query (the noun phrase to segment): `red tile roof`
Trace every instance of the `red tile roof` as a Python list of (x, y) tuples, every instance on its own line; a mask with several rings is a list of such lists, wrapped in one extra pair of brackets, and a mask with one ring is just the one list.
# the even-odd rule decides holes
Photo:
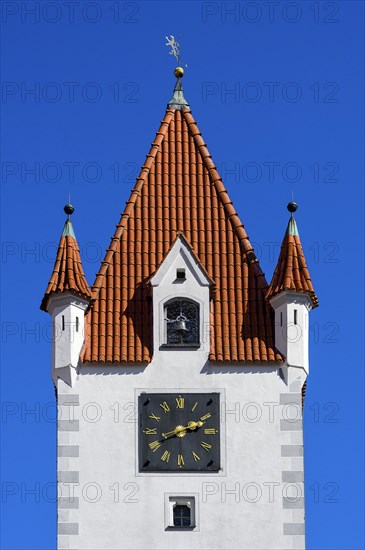
[(282, 357), (274, 348), (274, 320), (272, 307), (265, 299), (267, 284), (245, 230), (222, 182), (190, 110), (177, 104), (168, 108), (118, 225), (92, 288), (93, 301), (85, 319), (86, 334), (82, 357), (82, 362), (115, 363), (125, 362), (130, 364), (151, 361), (153, 353), (152, 344), (152, 305), (149, 281), (163, 261), (179, 232), (183, 233), (203, 267), (215, 284), (214, 297), (211, 306), (211, 337), (210, 360), (232, 362), (239, 361), (282, 361)]
[(91, 298), (91, 291), (85, 277), (82, 265), (78, 246), (72, 226), (71, 221), (67, 219), (59, 244), (56, 259), (53, 271), (41, 304), (41, 309), (47, 311), (47, 305), (49, 297), (53, 294), (69, 291), (88, 300)]
[(312, 302), (313, 308), (318, 306), (318, 299), (313, 287), (303, 251), (299, 235), (294, 217), (291, 216), (282, 244), (278, 262), (274, 272), (272, 280), (265, 296), (269, 299), (283, 291), (289, 291), (308, 294)]

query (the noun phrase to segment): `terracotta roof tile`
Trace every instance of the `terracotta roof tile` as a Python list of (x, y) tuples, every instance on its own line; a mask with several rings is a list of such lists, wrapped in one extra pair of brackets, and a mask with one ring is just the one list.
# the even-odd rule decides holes
[(204, 269), (216, 285), (211, 306), (211, 339), (210, 360), (215, 361), (281, 361), (282, 357), (274, 348), (274, 325), (273, 310), (265, 298), (267, 284), (244, 228), (222, 182), (190, 110), (168, 108), (118, 225), (92, 288), (93, 302), (86, 316), (86, 336), (82, 356), (83, 362), (126, 362), (131, 364), (152, 361), (152, 304), (149, 280), (160, 266), (180, 231), (185, 236)]
[(266, 293), (266, 298), (269, 299), (283, 291), (290, 291), (308, 294), (311, 299), (313, 307), (317, 307), (319, 305), (317, 296), (314, 290), (306, 262), (301, 243), (295, 220), (293, 216), (291, 216), (281, 247), (279, 258), (269, 287)]
[(86, 280), (81, 261), (80, 254), (76, 238), (73, 229), (71, 221), (68, 219), (65, 224), (58, 248), (56, 259), (51, 277), (41, 304), (41, 309), (46, 311), (48, 300), (51, 294), (69, 291), (82, 297), (88, 300), (91, 299), (91, 291)]

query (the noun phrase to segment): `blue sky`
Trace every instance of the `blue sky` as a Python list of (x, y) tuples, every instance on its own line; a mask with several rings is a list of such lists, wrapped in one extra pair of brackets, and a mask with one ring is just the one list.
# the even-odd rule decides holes
[(363, 549), (363, 331), (363, 145), (363, 2), (338, 2), (115, 2), (2, 2), (2, 371), (2, 474), (3, 506), (2, 550), (55, 549), (56, 519), (51, 485), (55, 480), (55, 445), (54, 392), (50, 374), (51, 349), (49, 317), (38, 308), (50, 275), (64, 220), (63, 207), (70, 192), (75, 209), (73, 221), (89, 283), (93, 282), (99, 264), (172, 93), (174, 63), (165, 44), (165, 35), (181, 33), (183, 65), (187, 65), (183, 86), (194, 115), (258, 255), (267, 278), (271, 278), (288, 217), (286, 206), (293, 192), (299, 207), (296, 218), (312, 279), (321, 304), (311, 315), (310, 366), (305, 412), (306, 510), (308, 549)]

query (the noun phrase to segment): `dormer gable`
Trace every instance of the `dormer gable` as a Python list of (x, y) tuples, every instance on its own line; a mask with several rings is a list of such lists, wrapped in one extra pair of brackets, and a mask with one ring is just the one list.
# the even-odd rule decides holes
[(210, 292), (214, 284), (187, 240), (182, 233), (180, 233), (155, 274), (151, 279), (153, 307), (153, 351), (154, 357), (157, 352), (175, 348), (200, 350), (209, 353), (210, 332), (209, 328), (210, 308)]
[[(213, 281), (204, 268), (197, 255), (188, 242), (183, 233), (179, 233), (170, 250), (156, 272), (151, 279), (151, 286), (154, 287), (160, 286), (164, 281), (170, 277), (177, 283), (184, 283), (184, 278), (176, 272), (173, 272), (173, 269), (176, 265), (176, 269), (186, 269), (186, 273), (189, 272), (199, 286), (205, 287), (214, 285)], [(185, 277), (185, 280), (192, 284), (191, 278)]]

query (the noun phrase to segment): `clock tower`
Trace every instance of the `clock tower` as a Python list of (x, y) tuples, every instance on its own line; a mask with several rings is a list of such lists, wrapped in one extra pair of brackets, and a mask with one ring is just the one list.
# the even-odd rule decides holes
[(196, 123), (182, 89), (182, 69), (178, 69), (175, 89), (91, 289), (86, 281), (71, 218), (73, 206), (65, 206), (67, 217), (54, 268), (41, 307), (52, 316), (54, 333), (52, 374), (56, 389), (58, 408), (58, 549), (89, 550), (251, 549), (305, 549), (303, 444), (302, 423), (303, 390), (308, 372), (308, 318), (310, 310), (318, 305), (305, 260), (295, 219), (296, 203), (287, 205), (291, 214), (272, 281), (268, 284), (242, 223), (230, 199)]

